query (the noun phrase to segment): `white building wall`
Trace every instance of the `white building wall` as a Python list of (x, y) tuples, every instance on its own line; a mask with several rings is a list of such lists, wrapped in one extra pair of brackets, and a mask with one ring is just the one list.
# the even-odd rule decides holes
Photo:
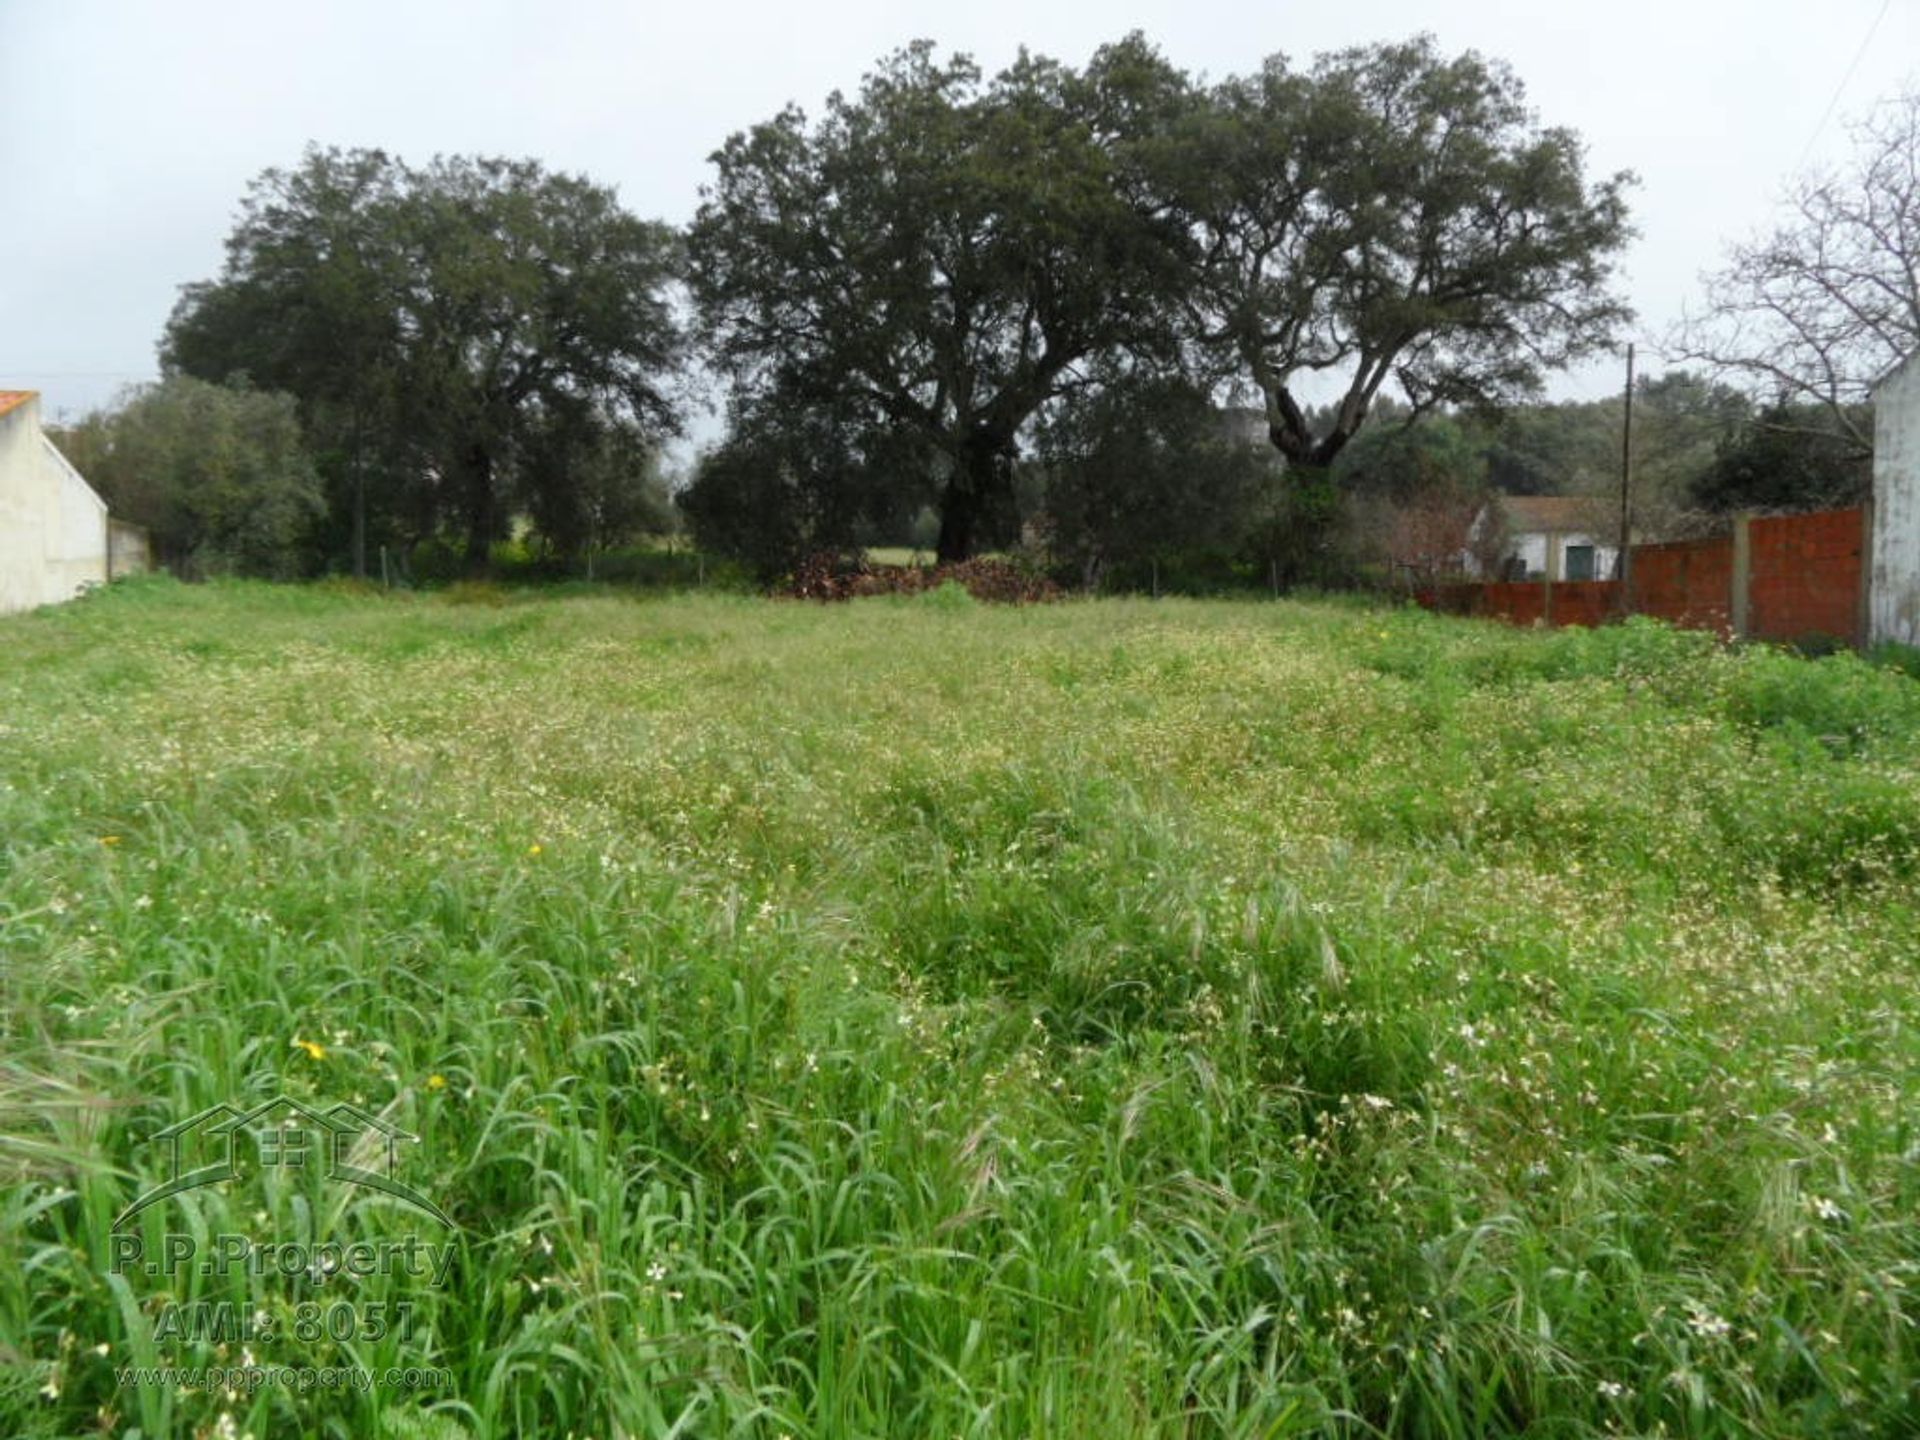
[(0, 416), (0, 614), (41, 604), (45, 525), (42, 512), (38, 434), (31, 400)]
[[(1617, 545), (1604, 543), (1598, 537), (1579, 532), (1553, 532), (1551, 538), (1560, 562), (1554, 572), (1556, 578), (1566, 578), (1565, 550), (1570, 546), (1591, 545), (1595, 551), (1595, 580), (1613, 579), (1618, 553)], [(1529, 577), (1548, 574), (1549, 532), (1518, 532), (1508, 538), (1506, 557), (1520, 559)], [(1469, 555), (1466, 562), (1469, 573), (1478, 573), (1478, 561)]]
[(1868, 643), (1890, 641), (1920, 646), (1920, 356), (1914, 356), (1887, 376), (1875, 390), (1874, 501), (1868, 607)]
[(1547, 561), (1547, 535), (1542, 532), (1527, 532), (1513, 535), (1509, 539), (1508, 556), (1520, 560), (1526, 574), (1544, 573)]
[(0, 614), (73, 599), (87, 583), (104, 583), (107, 578), (107, 507), (40, 431), (38, 398), (23, 401), (0, 418)]

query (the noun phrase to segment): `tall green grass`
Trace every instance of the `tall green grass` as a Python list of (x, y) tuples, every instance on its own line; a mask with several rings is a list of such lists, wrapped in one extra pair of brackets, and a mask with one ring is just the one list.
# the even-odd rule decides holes
[[(0, 1433), (283, 1436), (1905, 1435), (1920, 1411), (1914, 1289), (1919, 1283), (1920, 684), (1856, 660), (1730, 650), (1650, 624), (1544, 635), (1352, 605), (1099, 601), (1019, 611), (891, 598), (826, 608), (731, 597), (441, 597), (150, 581), (0, 624)], [(401, 1170), (460, 1223), (451, 1284), (109, 1276), (112, 1217), (161, 1167), (145, 1136), (208, 1105), (280, 1094), (364, 1106), (419, 1135)], [(262, 1362), (449, 1366), (452, 1390), (230, 1394), (115, 1386), (117, 1364), (234, 1364), (247, 1346), (151, 1343), (165, 1300), (208, 1297), (276, 1313), (316, 1294), (414, 1303), (413, 1342), (276, 1344)], [(438, 1228), (388, 1203), (237, 1183), (147, 1211), (148, 1229), (441, 1239)]]

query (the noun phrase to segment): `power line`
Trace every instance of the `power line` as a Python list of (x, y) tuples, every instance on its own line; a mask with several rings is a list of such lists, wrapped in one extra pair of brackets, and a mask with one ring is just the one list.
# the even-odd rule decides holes
[(1842, 95), (1851, 81), (1891, 6), (1892, 0), (1884, 0), (1839, 84), (1834, 91), (1812, 135), (1809, 139), (1795, 168), (1802, 170), (1831, 117)]

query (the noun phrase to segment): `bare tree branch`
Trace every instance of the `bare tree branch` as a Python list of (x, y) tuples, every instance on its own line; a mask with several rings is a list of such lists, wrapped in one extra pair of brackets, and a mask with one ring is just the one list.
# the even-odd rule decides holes
[(1782, 410), (1796, 402), (1819, 405), (1831, 414), (1838, 432), (1863, 453), (1871, 452), (1871, 436), (1858, 417), (1874, 380), (1920, 346), (1920, 88), (1909, 88), (1852, 127), (1856, 153), (1841, 174), (1809, 174), (1796, 182), (1786, 201), (1787, 216), (1772, 233), (1730, 248), (1725, 266), (1705, 277), (1706, 309), (1678, 326), (1665, 347), (1674, 358), (1706, 364), (1721, 378), (1739, 383)]

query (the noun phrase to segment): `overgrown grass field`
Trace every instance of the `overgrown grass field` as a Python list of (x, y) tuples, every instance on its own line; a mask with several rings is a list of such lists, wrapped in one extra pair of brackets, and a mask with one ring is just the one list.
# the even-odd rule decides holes
[[(952, 593), (821, 607), (735, 597), (419, 596), (149, 581), (0, 624), (0, 1435), (285, 1436), (1768, 1436), (1913, 1434), (1920, 1411), (1920, 683), (1856, 660), (1734, 651), (1650, 624), (1543, 635), (1350, 604), (1105, 601), (991, 610)], [(323, 1107), (344, 1099), (414, 1134), (395, 1171), (458, 1222), (444, 1286), (414, 1278), (112, 1274), (114, 1216), (167, 1169), (152, 1133), (218, 1103), (252, 1104), (283, 1093)], [(364, 1188), (326, 1200), (266, 1172), (165, 1200), (132, 1223), (143, 1234), (449, 1238), (436, 1222)], [(241, 1364), (447, 1366), (451, 1387), (320, 1390), (116, 1384), (116, 1366)], [(314, 1298), (412, 1305), (411, 1337), (293, 1339), (290, 1315)], [(272, 1342), (155, 1338), (167, 1303), (219, 1300), (281, 1324)]]

